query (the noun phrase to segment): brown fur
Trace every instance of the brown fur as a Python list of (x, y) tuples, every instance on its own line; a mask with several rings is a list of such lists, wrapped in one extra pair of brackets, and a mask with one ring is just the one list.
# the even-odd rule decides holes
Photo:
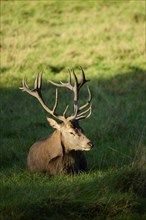
[[(58, 130), (54, 131), (52, 135), (33, 144), (31, 148), (30, 149), (27, 160), (27, 165), (29, 169), (33, 172), (45, 172), (49, 174), (49, 175), (64, 174), (76, 174), (82, 171), (86, 171), (87, 169), (87, 162), (81, 148), (80, 143), (79, 142), (79, 147), (77, 146), (71, 146), (70, 150), (66, 145), (65, 138), (67, 142), (67, 138), (63, 137), (64, 128), (62, 132), (62, 130)], [(91, 148), (92, 146), (90, 141), (84, 136), (83, 132), (80, 127), (76, 125), (76, 128), (73, 123), (69, 122), (68, 123), (67, 125), (61, 124), (60, 127), (63, 128), (67, 126), (67, 130), (68, 129), (69, 125), (71, 129), (76, 132), (77, 136), (77, 138), (82, 138), (81, 142), (84, 142), (83, 141), (88, 144), (86, 145)], [(75, 135), (72, 136), (75, 137)]]
[[(51, 118), (51, 123), (52, 125), (52, 120), (55, 124), (56, 128), (61, 129), (59, 130), (54, 131), (52, 135), (33, 144), (31, 148), (30, 149), (27, 160), (27, 165), (30, 170), (34, 172), (46, 172), (50, 175), (61, 174), (73, 174), (78, 173), (82, 171), (86, 171), (87, 169), (87, 162), (85, 157), (82, 151), (85, 150), (90, 150), (92, 147), (92, 145), (88, 138), (84, 135), (82, 130), (77, 123), (70, 122), (59, 124), (52, 119)], [(68, 146), (68, 140), (70, 140), (71, 138), (71, 142), (73, 142), (76, 144), (75, 140), (79, 141), (77, 145), (71, 144), (73, 145), (69, 147)], [(73, 136), (70, 132), (75, 132)], [(88, 149), (84, 148), (88, 146)], [(66, 133), (67, 131), (68, 133), (67, 135)], [(65, 133), (65, 136), (63, 136), (64, 134)]]

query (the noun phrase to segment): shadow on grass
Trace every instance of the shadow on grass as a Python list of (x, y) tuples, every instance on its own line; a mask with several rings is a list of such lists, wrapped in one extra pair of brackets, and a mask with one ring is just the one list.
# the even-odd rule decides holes
[[(10, 186), (8, 181), (3, 187), (3, 192), (7, 192), (2, 205), (2, 216), (6, 219), (18, 219), (25, 220), (34, 218), (43, 220), (48, 219), (104, 219), (108, 217), (110, 219), (118, 219), (118, 216), (131, 216), (125, 219), (144, 219), (145, 217), (146, 206), (145, 202), (146, 198), (145, 190), (146, 184), (146, 170), (140, 169), (125, 169), (125, 168), (118, 171), (113, 171), (105, 174), (95, 173), (91, 174), (90, 178), (82, 175), (80, 181), (78, 177), (58, 177), (54, 180), (53, 178), (49, 179), (46, 178), (42, 184), (43, 175), (36, 176), (36, 174), (28, 175), (28, 173), (18, 176), (17, 180), (13, 174), (11, 177), (13, 181)], [(129, 180), (124, 182), (127, 178)], [(11, 200), (11, 202), (6, 202)]]
[(5, 67), (1, 67), (0, 70), (1, 74), (7, 72), (10, 68)]
[[(95, 79), (92, 81), (93, 105), (93, 116), (88, 120), (81, 123), (88, 137), (95, 143), (95, 150), (86, 153), (87, 158), (90, 170), (90, 173), (72, 177), (52, 177), (50, 180), (46, 175), (38, 174), (31, 174), (25, 170), (27, 153), (31, 145), (38, 139), (50, 134), (52, 130), (46, 122), (46, 114), (41, 108), (37, 101), (30, 97), (26, 94), (22, 94), (17, 88), (5, 89), (1, 89), (1, 156), (0, 160), (2, 169), (1, 176), (1, 219), (17, 219), (21, 220), (34, 219), (40, 220), (53, 219), (80, 219), (84, 220), (91, 219), (125, 219), (130, 220), (145, 219), (146, 208), (145, 204), (146, 198), (145, 190), (146, 186), (146, 171), (143, 165), (145, 164), (145, 128), (146, 120), (145, 116), (146, 108), (146, 102), (145, 98), (146, 92), (146, 73), (143, 69), (133, 68), (129, 72), (120, 74), (115, 77), (106, 80), (100, 79)], [(43, 88), (45, 98), (51, 107), (54, 105), (55, 89), (50, 88), (46, 82)], [(59, 100), (65, 100), (68, 103), (72, 104), (71, 97), (61, 89), (59, 92)], [(63, 110), (66, 103), (61, 101), (59, 107), (59, 111)], [(81, 94), (81, 99), (85, 99), (84, 90)]]
[(55, 74), (57, 74), (61, 72), (65, 67), (64, 66), (60, 66), (56, 67), (57, 66), (48, 65), (48, 67), (51, 71), (52, 72)]
[[(145, 98), (146, 92), (146, 71), (133, 66), (129, 72), (120, 74), (115, 77), (106, 80), (100, 79), (92, 81), (93, 105), (93, 113), (92, 118), (81, 123), (87, 135), (95, 144), (95, 149), (92, 151), (86, 154), (89, 162), (89, 166), (91, 170), (99, 170), (117, 167), (121, 167), (126, 164), (131, 164), (135, 157), (137, 148), (144, 147), (144, 132), (146, 121), (145, 113), (146, 109), (146, 102)], [(27, 95), (24, 94), (16, 88), (7, 89), (3, 88), (1, 90), (1, 129), (2, 127), (1, 138), (2, 147), (1, 150), (1, 166), (4, 168), (12, 167), (16, 164), (23, 167), (26, 160), (26, 156), (30, 146), (38, 139), (50, 134), (52, 131), (46, 121), (46, 113), (41, 108), (37, 101)], [(55, 91), (52, 86), (48, 88), (48, 84), (45, 83), (43, 88), (45, 97), (48, 101), (46, 102), (52, 107), (54, 103)], [(72, 103), (70, 96), (62, 90), (60, 90), (59, 99), (61, 102), (59, 106), (59, 110), (66, 105), (65, 101), (71, 105)], [(81, 93), (81, 99), (85, 99), (84, 93)]]

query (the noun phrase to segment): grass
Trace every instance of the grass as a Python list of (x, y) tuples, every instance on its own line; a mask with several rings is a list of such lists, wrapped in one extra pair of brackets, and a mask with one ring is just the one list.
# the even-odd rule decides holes
[[(104, 0), (96, 1), (67, 1), (1, 1), (1, 78), (0, 83), (1, 105), (1, 150), (0, 159), (1, 165), (0, 194), (0, 213), (1, 219), (23, 220), (30, 219), (44, 220), (49, 219), (94, 219), (137, 220), (146, 218), (146, 124), (146, 102), (145, 98), (146, 94), (145, 36), (145, 1), (108, 1)], [(39, 71), (43, 72), (43, 92), (49, 106), (53, 106), (55, 90), (48, 82), (49, 78), (56, 81), (66, 80), (68, 67), (73, 67), (79, 75), (79, 67), (83, 65), (87, 78), (91, 80), (90, 85), (93, 95), (93, 113), (90, 119), (80, 122), (86, 134), (95, 144), (94, 150), (86, 153), (90, 172), (76, 176), (57, 176), (49, 178), (46, 174), (30, 174), (26, 168), (26, 159), (29, 148), (38, 139), (48, 135), (52, 132), (46, 120), (46, 114), (35, 100), (19, 90), (22, 78), (26, 77), (28, 82), (32, 87), (35, 76)], [(59, 94), (59, 112), (63, 111), (64, 107), (68, 102), (72, 107), (71, 96), (60, 89)], [(86, 90), (81, 93), (81, 100), (85, 100)]]

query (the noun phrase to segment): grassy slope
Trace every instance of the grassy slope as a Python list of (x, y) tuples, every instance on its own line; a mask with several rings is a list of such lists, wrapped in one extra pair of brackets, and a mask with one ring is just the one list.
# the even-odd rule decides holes
[[(1, 60), (1, 154), (0, 160), (1, 164), (1, 200), (0, 207), (2, 219), (69, 219), (109, 219), (130, 220), (145, 219), (146, 207), (145, 190), (146, 186), (144, 162), (146, 158), (145, 153), (145, 128), (146, 120), (145, 116), (146, 106), (145, 96), (146, 80), (146, 68), (144, 62), (144, 37), (145, 5), (144, 1), (97, 1), (57, 1), (32, 1), (28, 2), (22, 1), (1, 1), (1, 8), (1, 49), (2, 53)], [(45, 120), (46, 114), (35, 100), (20, 92), (18, 88), (21, 84), (21, 79), (25, 76), (31, 85), (38, 70), (44, 72), (44, 96), (52, 106), (54, 101), (54, 90), (46, 84), (48, 79), (59, 80), (66, 79), (67, 67), (74, 67), (77, 72), (80, 65), (84, 67), (87, 77), (91, 79), (91, 85), (93, 96), (93, 116), (81, 124), (96, 147), (93, 151), (86, 153), (89, 164), (90, 172), (76, 177), (54, 177), (50, 179), (45, 175), (35, 174), (30, 174), (25, 167), (27, 153), (29, 148), (34, 141), (48, 134), (52, 131)], [(60, 90), (58, 95), (61, 101), (65, 95), (66, 102), (71, 104), (70, 97)], [(63, 109), (66, 103), (60, 102), (59, 110)], [(81, 98), (85, 97), (82, 92)]]

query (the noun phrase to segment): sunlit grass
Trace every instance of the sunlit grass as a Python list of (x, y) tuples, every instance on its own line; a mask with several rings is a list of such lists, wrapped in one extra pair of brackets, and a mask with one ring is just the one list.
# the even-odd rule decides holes
[[(146, 109), (145, 93), (146, 83), (145, 44), (145, 1), (69, 1), (18, 1), (1, 1), (1, 78), (0, 82), (1, 88), (1, 153), (0, 157), (1, 167), (1, 200), (0, 205), (1, 219), (94, 219), (103, 219), (132, 220), (145, 219), (146, 208), (145, 193), (146, 183), (145, 179), (146, 171), (146, 134), (146, 119), (145, 115)], [(46, 175), (29, 173), (26, 168), (26, 159), (29, 148), (38, 139), (48, 135), (54, 130), (48, 126), (46, 119), (47, 115), (36, 100), (19, 90), (23, 78), (25, 77), (28, 83), (32, 88), (35, 77), (38, 72), (43, 72), (43, 94), (48, 105), (52, 107), (54, 103), (55, 93), (55, 88), (48, 83), (49, 78), (55, 81), (66, 80), (68, 68), (74, 68), (80, 78), (79, 66), (83, 66), (93, 94), (93, 113), (90, 119), (80, 122), (86, 134), (95, 144), (94, 150), (86, 153), (89, 169), (88, 173), (77, 176), (60, 176), (50, 178)], [(72, 96), (63, 89), (59, 89), (59, 102), (58, 111), (62, 112), (66, 104), (70, 104), (70, 113), (72, 109)], [(86, 87), (80, 95), (82, 101), (87, 98)]]

